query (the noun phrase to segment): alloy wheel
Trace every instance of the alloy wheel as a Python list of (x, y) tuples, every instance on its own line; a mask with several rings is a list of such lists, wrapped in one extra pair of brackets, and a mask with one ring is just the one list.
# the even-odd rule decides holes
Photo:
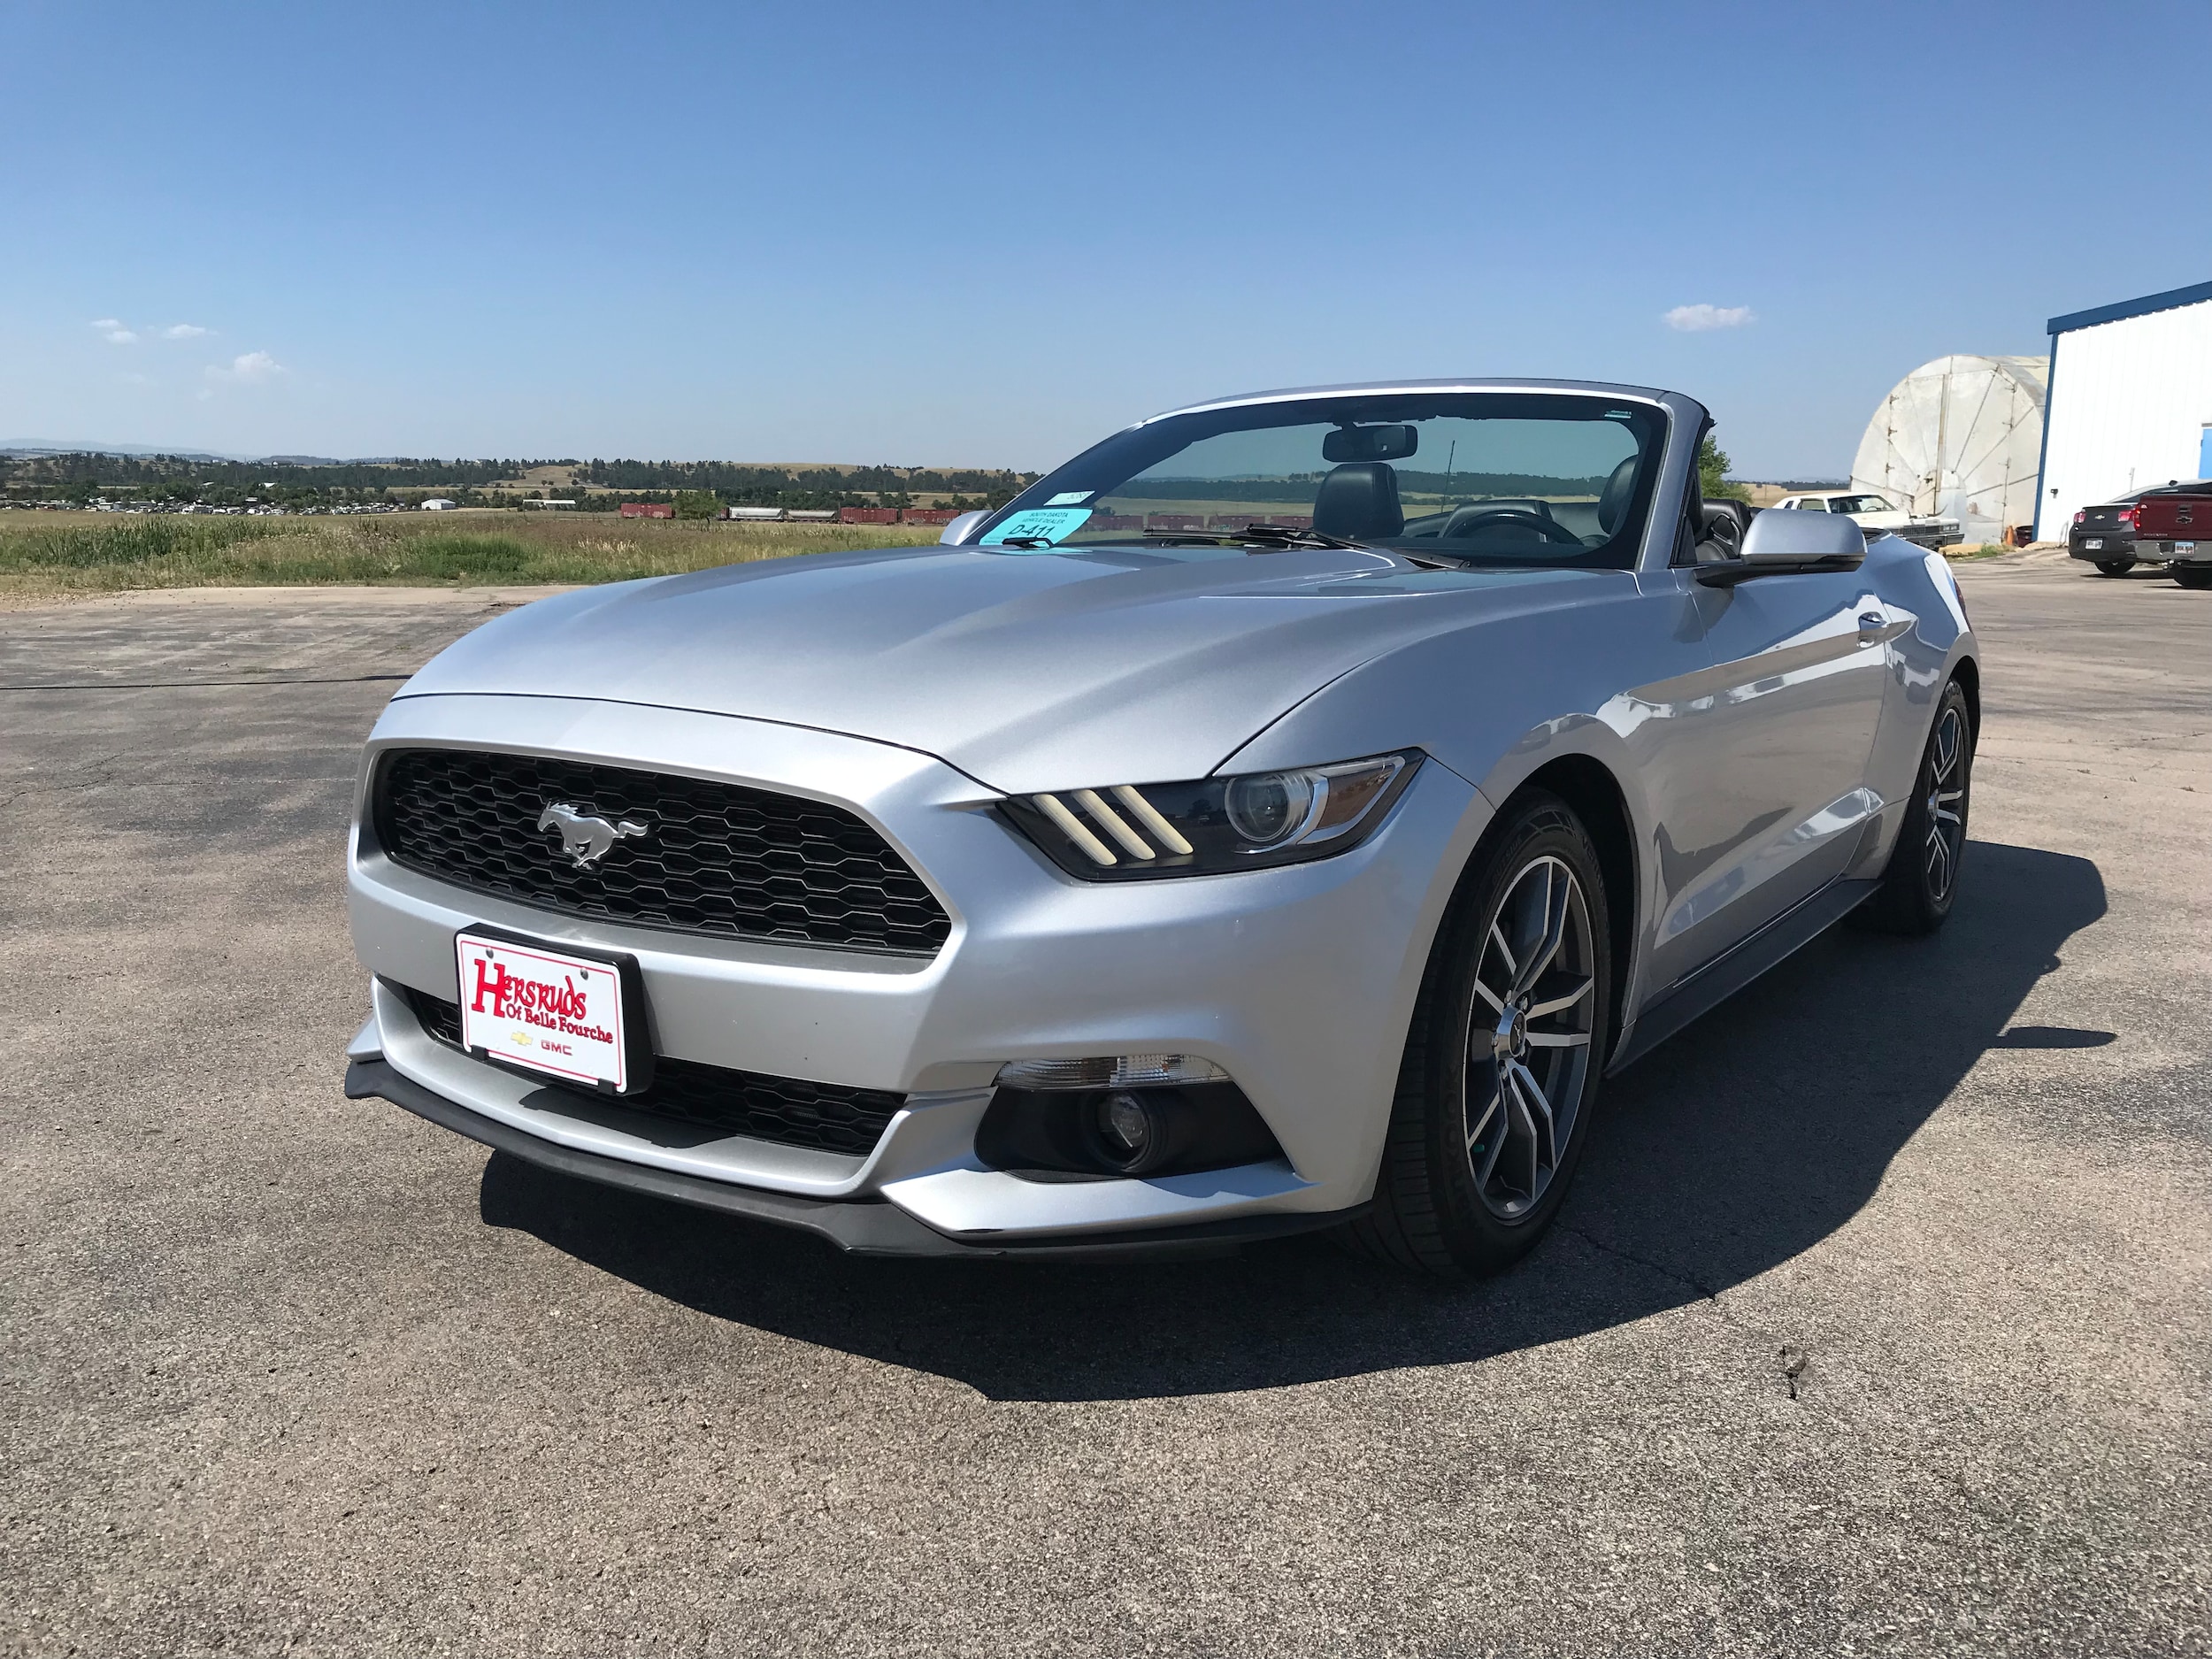
[(1965, 772), (1967, 749), (1964, 718), (1956, 708), (1946, 708), (1941, 714), (1930, 751), (1925, 795), (1927, 832), (1924, 866), (1930, 898), (1939, 903), (1948, 896), (1958, 870), (1964, 832), (1962, 804), (1966, 785)]
[(1592, 1055), (1595, 957), (1588, 908), (1580, 883), (1565, 862), (1548, 855), (1530, 860), (1509, 882), (1486, 926), (1473, 977), (1465, 1063), (1465, 1149), (1470, 1172), (1486, 1208), (1502, 1220), (1515, 1221), (1533, 1209), (1557, 1171), (1576, 1130)]

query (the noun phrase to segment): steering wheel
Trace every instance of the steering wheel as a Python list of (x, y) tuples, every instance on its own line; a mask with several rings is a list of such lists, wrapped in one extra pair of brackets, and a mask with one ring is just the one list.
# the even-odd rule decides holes
[(1532, 527), (1548, 542), (1581, 548), (1584, 544), (1579, 536), (1544, 514), (1520, 509), (1485, 509), (1465, 506), (1455, 511), (1440, 534), (1440, 539), (1455, 539), (1471, 535), (1483, 529), (1511, 524)]

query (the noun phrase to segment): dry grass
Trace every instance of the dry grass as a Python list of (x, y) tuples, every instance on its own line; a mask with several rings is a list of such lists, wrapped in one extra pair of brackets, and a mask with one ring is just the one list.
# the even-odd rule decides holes
[(594, 583), (680, 572), (762, 558), (934, 541), (937, 532), (919, 527), (619, 520), (605, 515), (472, 514), (304, 518), (0, 512), (0, 593), (25, 596), (204, 586), (307, 585), (452, 586), (475, 584)]

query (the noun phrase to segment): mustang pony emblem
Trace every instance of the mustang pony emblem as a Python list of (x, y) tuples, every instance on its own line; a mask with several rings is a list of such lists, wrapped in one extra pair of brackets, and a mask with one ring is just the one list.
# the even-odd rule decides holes
[(625, 819), (614, 824), (565, 803), (547, 804), (535, 825), (539, 831), (557, 828), (562, 835), (562, 850), (570, 856), (579, 868), (588, 867), (605, 855), (618, 839), (641, 837), (649, 833), (649, 826)]

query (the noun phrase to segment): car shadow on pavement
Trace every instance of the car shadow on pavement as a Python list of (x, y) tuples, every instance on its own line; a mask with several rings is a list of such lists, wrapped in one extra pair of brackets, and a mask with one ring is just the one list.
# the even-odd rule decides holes
[(2021, 847), (1975, 842), (1951, 925), (1934, 940), (1906, 941), (1837, 928), (1607, 1086), (1590, 1146), (1556, 1229), (1519, 1267), (1486, 1283), (1438, 1283), (1397, 1275), (1311, 1238), (1254, 1248), (1237, 1257), (1130, 1266), (1079, 1267), (848, 1258), (810, 1238), (585, 1183), (496, 1154), (481, 1179), (481, 1213), (649, 1291), (718, 1318), (958, 1380), (990, 1398), (1054, 1401), (1137, 1398), (1249, 1389), (1472, 1359), (1572, 1337), (1700, 1300), (1785, 1263), (1825, 1239), (1867, 1203), (1893, 1158), (1992, 1046), (2086, 1047), (2108, 1034), (2008, 1024), (2070, 937), (2105, 913), (2104, 885), (2090, 861)]

